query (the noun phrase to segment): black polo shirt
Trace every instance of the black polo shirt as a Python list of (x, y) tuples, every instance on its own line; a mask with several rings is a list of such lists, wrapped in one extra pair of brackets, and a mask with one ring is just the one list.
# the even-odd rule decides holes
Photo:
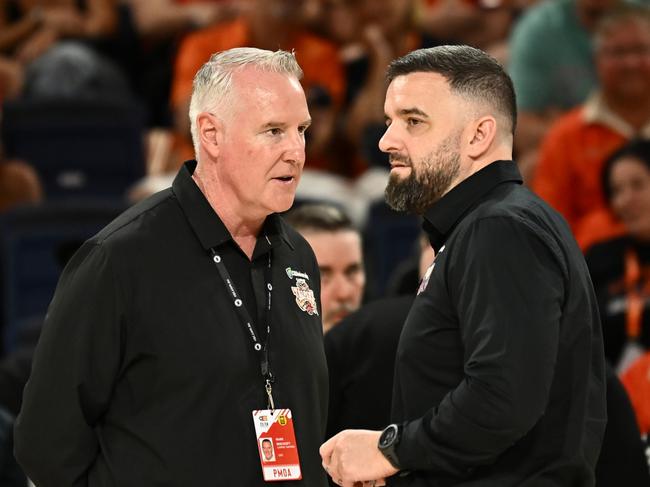
[(499, 161), (485, 167), (454, 188), (425, 213), (425, 227), (438, 254), (428, 277), (424, 280), (404, 326), (397, 352), (392, 421), (404, 423), (403, 437), (396, 450), (400, 464), (412, 474), (390, 479), (390, 485), (429, 486), (591, 486), (594, 481), (594, 470), (606, 422), (604, 361), (597, 305), (586, 265), (564, 219), (521, 184), (521, 178), (513, 161)]
[(19, 462), (38, 486), (264, 486), (251, 412), (267, 406), (258, 356), (210, 254), (213, 247), (221, 254), (251, 316), (260, 318), (266, 302), (264, 270), (272, 253), (272, 305), (269, 340), (271, 369), (276, 377), (273, 392), (276, 407), (292, 409), (304, 480), (274, 485), (327, 486), (318, 451), (325, 429), (327, 401), (327, 374), (320, 316), (302, 310), (293, 292), (298, 278), (289, 269), (300, 273), (315, 296), (319, 311), (320, 278), (314, 255), (306, 241), (274, 214), (267, 218), (250, 261), (243, 254), (192, 179), (195, 162), (183, 166), (172, 187), (131, 208), (81, 247), (64, 271), (48, 313), (16, 429), (16, 451)]

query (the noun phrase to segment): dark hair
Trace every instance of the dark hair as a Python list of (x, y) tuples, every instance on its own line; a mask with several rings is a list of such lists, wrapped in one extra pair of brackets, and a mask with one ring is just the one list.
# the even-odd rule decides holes
[(285, 216), (285, 220), (299, 232), (310, 231), (334, 232), (345, 230), (350, 230), (357, 231), (349, 217), (336, 205), (324, 203), (305, 203), (288, 212)]
[(268, 443), (272, 445), (272, 443), (270, 439), (266, 438), (262, 440), (262, 443)]
[(625, 158), (633, 158), (645, 164), (650, 171), (650, 140), (638, 139), (634, 139), (621, 147), (608, 156), (604, 164), (601, 174), (601, 186), (607, 202), (611, 202), (612, 192), (610, 184), (611, 174), (616, 163)]
[(452, 91), (460, 95), (483, 102), (492, 106), (509, 120), (511, 124), (511, 133), (515, 132), (517, 114), (515, 93), (512, 81), (501, 65), (493, 58), (480, 49), (464, 45), (447, 45), (430, 48), (415, 50), (406, 55), (395, 60), (389, 65), (387, 72), (387, 82), (391, 82), (397, 77), (416, 72), (429, 72), (441, 74), (448, 82)]

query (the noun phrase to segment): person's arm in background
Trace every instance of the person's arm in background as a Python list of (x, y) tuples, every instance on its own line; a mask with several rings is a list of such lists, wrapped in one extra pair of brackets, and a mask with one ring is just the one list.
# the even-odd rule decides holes
[(60, 37), (74, 37), (89, 38), (109, 36), (116, 30), (118, 16), (116, 0), (87, 0), (87, 7), (84, 11), (67, 7), (51, 8), (43, 10), (44, 22), (45, 25), (56, 30)]

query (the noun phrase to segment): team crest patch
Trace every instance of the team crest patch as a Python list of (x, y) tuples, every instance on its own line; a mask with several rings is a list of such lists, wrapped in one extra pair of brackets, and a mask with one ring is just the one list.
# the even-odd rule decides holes
[(296, 303), (300, 309), (310, 315), (318, 315), (314, 293), (309, 287), (305, 279), (301, 278), (296, 278), (296, 287), (291, 287), (293, 293), (296, 297)]
[(418, 295), (423, 292), (426, 288), (429, 282), (430, 277), (434, 267), (435, 267), (435, 261), (427, 270), (425, 274), (420, 283), (420, 285), (417, 292)]
[(434, 262), (430, 265), (421, 281), (417, 293), (418, 295), (424, 291), (427, 287), (433, 270), (435, 266), (435, 261), (438, 256), (445, 250), (445, 245), (443, 245), (438, 252), (434, 257)]

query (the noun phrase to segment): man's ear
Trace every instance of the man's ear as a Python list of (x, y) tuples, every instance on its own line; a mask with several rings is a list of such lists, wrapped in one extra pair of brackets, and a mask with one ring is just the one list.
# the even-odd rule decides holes
[(223, 129), (223, 123), (215, 116), (207, 112), (203, 112), (197, 115), (197, 131), (199, 140), (199, 144), (203, 151), (206, 152), (211, 159), (216, 159), (219, 154), (222, 139)]
[(470, 125), (469, 142), (467, 146), (467, 155), (473, 159), (477, 159), (484, 155), (489, 150), (497, 136), (497, 120), (492, 116), (486, 115), (477, 119)]

